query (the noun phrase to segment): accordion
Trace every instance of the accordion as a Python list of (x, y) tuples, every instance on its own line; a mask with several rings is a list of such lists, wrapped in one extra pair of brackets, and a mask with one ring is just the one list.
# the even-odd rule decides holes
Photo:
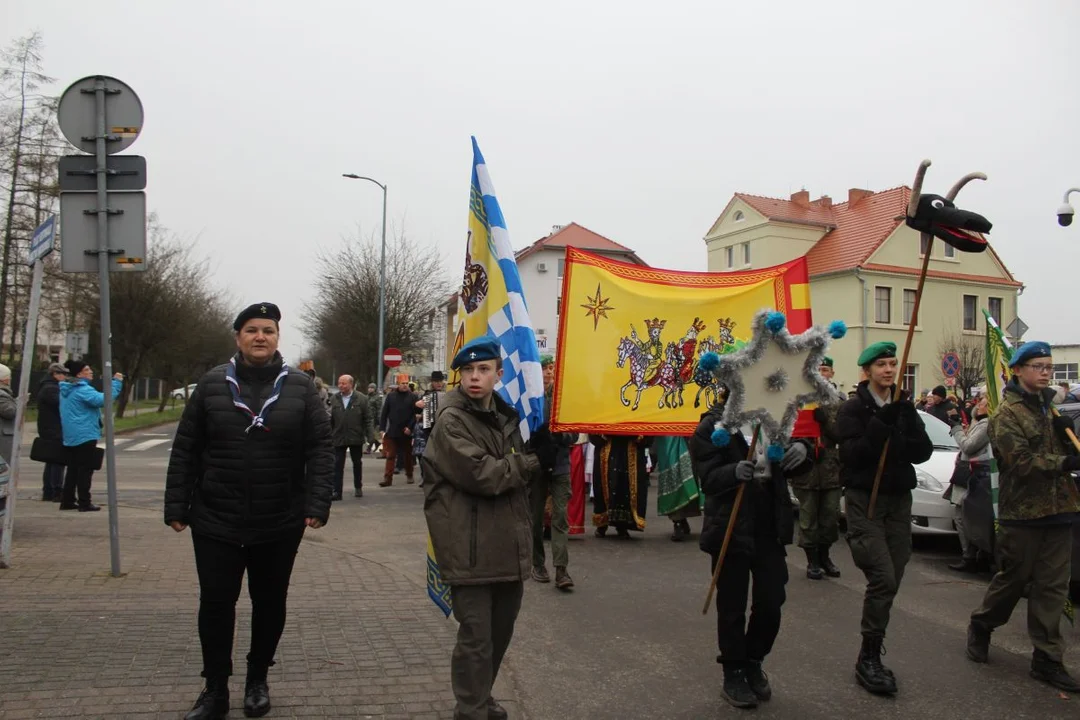
[(428, 391), (422, 396), (425, 404), (422, 410), (421, 427), (424, 431), (429, 431), (432, 427), (434, 423), (438, 408), (438, 397), (439, 393), (435, 391)]

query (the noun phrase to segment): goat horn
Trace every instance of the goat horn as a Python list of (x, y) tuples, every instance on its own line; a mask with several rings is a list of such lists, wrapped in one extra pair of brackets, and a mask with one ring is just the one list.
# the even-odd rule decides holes
[(924, 159), (920, 164), (915, 177), (912, 187), (912, 192), (907, 211), (907, 217), (914, 217), (921, 195), (921, 191), (926, 171), (931, 164), (930, 159)]
[(967, 174), (957, 181), (955, 185), (948, 191), (947, 200), (954, 201), (959, 191), (968, 183), (973, 180), (987, 180), (987, 176), (981, 172), (973, 172)]

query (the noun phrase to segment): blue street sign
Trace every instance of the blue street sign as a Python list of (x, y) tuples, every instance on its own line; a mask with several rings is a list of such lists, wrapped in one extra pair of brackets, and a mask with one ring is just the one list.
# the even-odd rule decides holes
[(48, 219), (37, 228), (34, 233), (29, 252), (27, 264), (33, 266), (36, 261), (45, 257), (54, 249), (55, 238), (56, 216), (52, 214)]
[(960, 360), (958, 356), (955, 352), (948, 352), (943, 355), (941, 366), (943, 375), (948, 378), (953, 378), (960, 372)]

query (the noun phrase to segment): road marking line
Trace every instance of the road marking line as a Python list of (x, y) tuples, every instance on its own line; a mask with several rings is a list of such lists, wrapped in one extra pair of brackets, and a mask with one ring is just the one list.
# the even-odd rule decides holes
[(170, 441), (169, 438), (155, 438), (141, 442), (126, 448), (125, 452), (137, 452), (144, 451), (159, 445)]

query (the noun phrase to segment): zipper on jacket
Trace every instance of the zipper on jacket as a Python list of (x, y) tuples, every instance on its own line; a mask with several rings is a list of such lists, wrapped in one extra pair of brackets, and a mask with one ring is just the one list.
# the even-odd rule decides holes
[(471, 568), (476, 567), (477, 561), (478, 520), (478, 503), (474, 501), (471, 507), (470, 537), (469, 556), (469, 563)]

